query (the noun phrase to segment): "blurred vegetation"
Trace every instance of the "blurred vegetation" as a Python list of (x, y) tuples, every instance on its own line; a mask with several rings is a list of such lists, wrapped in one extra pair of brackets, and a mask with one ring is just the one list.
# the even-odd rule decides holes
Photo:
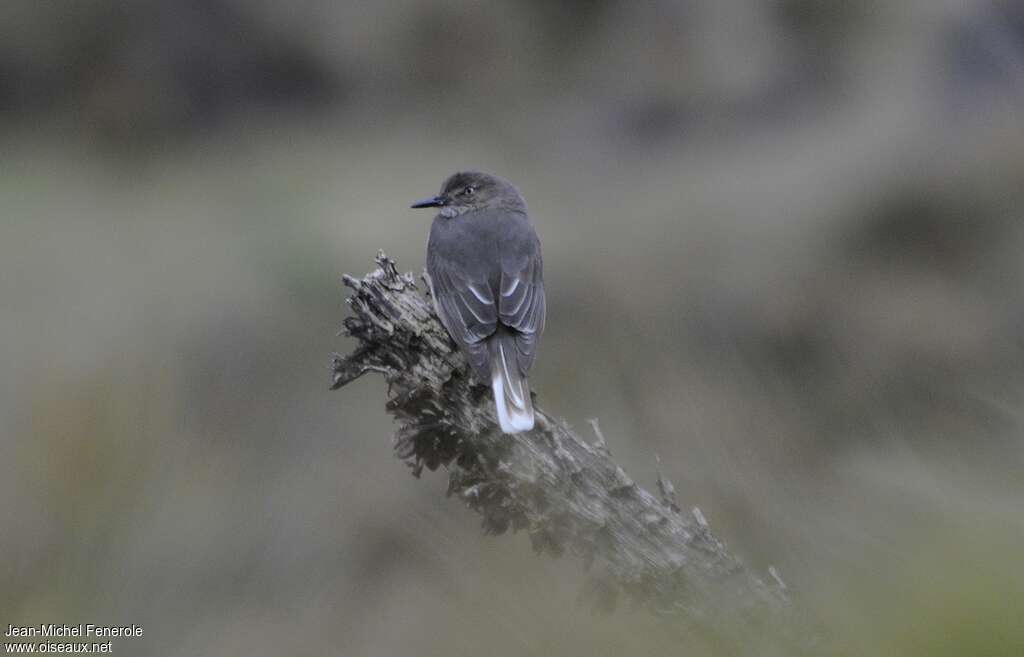
[(430, 218), (405, 209), (456, 169), (474, 167), (506, 175), (524, 190), (544, 244), (551, 315), (533, 383), (545, 406), (577, 424), (598, 415), (615, 455), (639, 482), (653, 482), (655, 453), (684, 503), (700, 505), (719, 534), (759, 569), (776, 564), (795, 594), (851, 655), (1012, 657), (1024, 653), (1023, 515), (1024, 249), (1024, 11), (1017, 3), (856, 0), (513, 2), (274, 3), (267, 0), (46, 2), (7, 0), (0, 8), (0, 301), (0, 536), (0, 623), (140, 623), (146, 638), (115, 644), (117, 653), (223, 655), (728, 654), (675, 620), (622, 610), (600, 616), (576, 605), (582, 579), (576, 562), (535, 558), (526, 537), (485, 537), (436, 474), (418, 482), (394, 465), (379, 381), (328, 394), (329, 355), (349, 346), (334, 335), (345, 313), (339, 276), (368, 270), (378, 247), (419, 271)]

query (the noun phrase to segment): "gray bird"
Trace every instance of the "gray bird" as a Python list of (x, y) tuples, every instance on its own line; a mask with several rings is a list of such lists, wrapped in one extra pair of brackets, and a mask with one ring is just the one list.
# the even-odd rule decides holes
[(445, 180), (440, 195), (412, 204), (412, 208), (440, 208), (430, 230), (426, 262), (435, 309), (445, 327), (466, 356), (477, 380), (492, 387), (499, 423), (503, 432), (511, 434), (532, 430), (534, 415), (527, 376), (534, 361), (546, 313), (540, 241), (528, 218), (525, 201), (517, 189), (505, 179), (481, 172), (459, 172)]

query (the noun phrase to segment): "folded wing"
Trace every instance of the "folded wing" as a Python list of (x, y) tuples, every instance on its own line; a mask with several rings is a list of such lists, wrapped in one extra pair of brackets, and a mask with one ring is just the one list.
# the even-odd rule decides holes
[(432, 293), (438, 315), (454, 340), (463, 348), (475, 372), (482, 382), (490, 379), (489, 355), (484, 340), (495, 332), (498, 320), (498, 308), (492, 291), (486, 279), (476, 279), (439, 258), (433, 261), (430, 268)]
[(538, 341), (544, 327), (546, 308), (546, 301), (543, 287), (541, 254), (538, 249), (524, 259), (520, 259), (513, 267), (506, 264), (502, 267), (498, 304), (498, 317), (501, 323), (511, 329), (515, 337), (516, 359), (521, 373), (525, 376), (531, 368), (536, 355)]

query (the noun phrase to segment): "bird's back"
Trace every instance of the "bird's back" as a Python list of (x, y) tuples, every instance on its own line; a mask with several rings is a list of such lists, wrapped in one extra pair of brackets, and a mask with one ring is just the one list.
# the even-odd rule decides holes
[(450, 218), (438, 216), (434, 219), (429, 236), (427, 270), (433, 278), (435, 268), (454, 266), (475, 280), (487, 282), (494, 293), (498, 293), (502, 271), (511, 272), (521, 268), (526, 261), (539, 253), (539, 243), (535, 232), (525, 213), (503, 210), (481, 210), (464, 213)]

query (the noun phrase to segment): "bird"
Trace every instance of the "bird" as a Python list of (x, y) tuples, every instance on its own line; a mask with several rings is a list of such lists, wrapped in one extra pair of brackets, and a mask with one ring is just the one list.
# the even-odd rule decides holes
[(529, 218), (525, 200), (514, 185), (502, 177), (476, 171), (454, 173), (445, 180), (438, 195), (413, 203), (411, 208), (439, 208), (429, 231), (426, 259), (428, 283), (436, 314), (466, 358), (477, 381), (492, 388), (499, 427), (505, 435), (532, 431), (535, 421), (528, 376), (535, 359), (547, 316), (540, 240)]

